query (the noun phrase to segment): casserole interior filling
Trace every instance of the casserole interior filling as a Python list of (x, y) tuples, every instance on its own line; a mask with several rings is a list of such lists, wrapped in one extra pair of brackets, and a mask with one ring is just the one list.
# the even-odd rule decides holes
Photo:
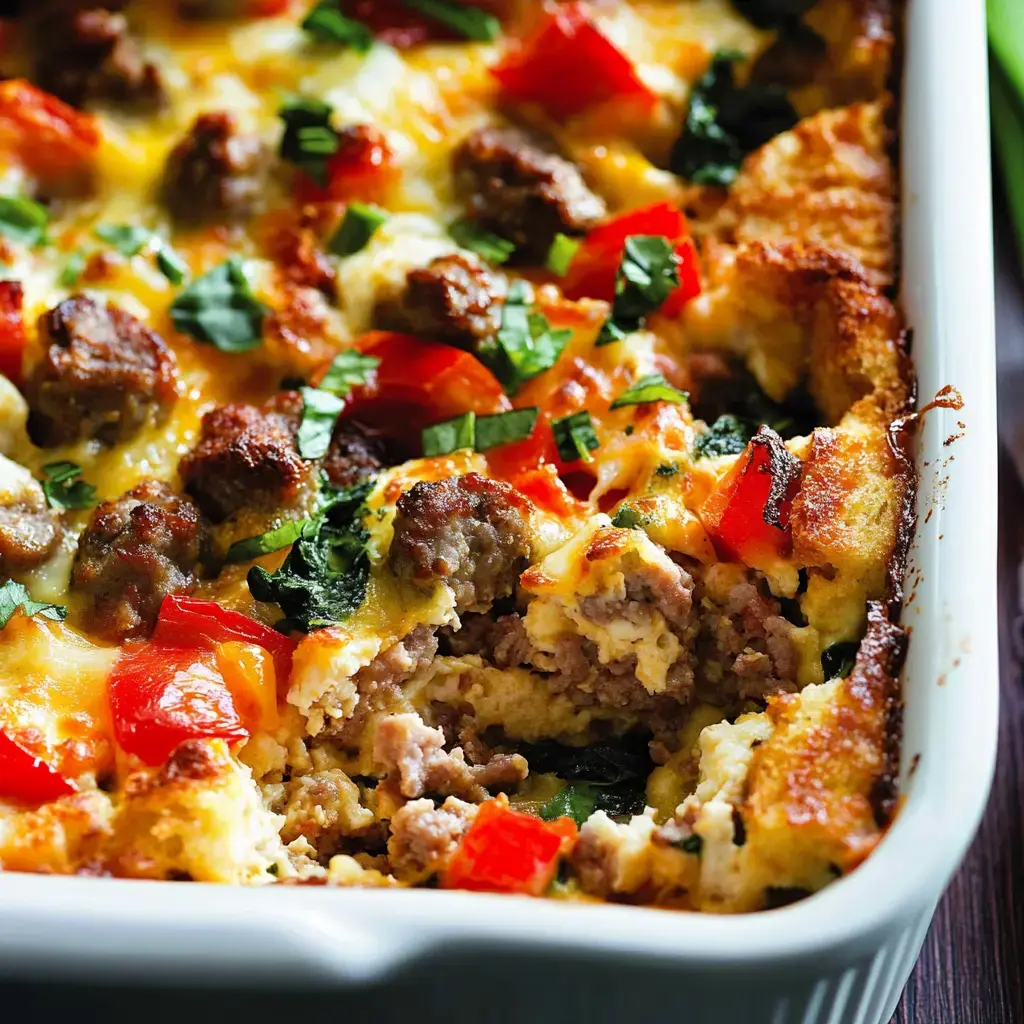
[(443, 887), (720, 912), (752, 911), (795, 901), (856, 868), (880, 841), (893, 814), (899, 745), (900, 583), (916, 480), (906, 452), (913, 390), (901, 316), (893, 305), (895, 220), (891, 82), (895, 12), (856, 0), (650, 0), (543, 3), (524, 0), (179, 0), (159, 3), (38, 1), (0, 31), (0, 470), (0, 866), (7, 870), (240, 883)]

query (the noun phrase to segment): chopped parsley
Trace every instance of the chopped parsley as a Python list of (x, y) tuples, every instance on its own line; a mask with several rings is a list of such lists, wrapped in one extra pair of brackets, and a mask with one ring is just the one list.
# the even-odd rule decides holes
[(64, 264), (59, 277), (59, 282), (61, 286), (70, 288), (77, 283), (85, 269), (87, 261), (86, 254), (81, 250), (76, 250), (70, 254)]
[(442, 24), (456, 33), (472, 41), (491, 42), (498, 38), (502, 29), (497, 18), (482, 9), (452, 0), (402, 0), (405, 6), (417, 11)]
[(565, 463), (582, 459), (587, 462), (592, 461), (594, 457), (589, 453), (600, 446), (594, 429), (589, 411), (583, 410), (560, 419), (553, 420), (551, 426), (559, 456)]
[(477, 254), (487, 261), (494, 264), (503, 264), (511, 257), (516, 247), (514, 243), (482, 228), (469, 219), (458, 219), (449, 226), (449, 235), (461, 247)]
[(344, 257), (357, 253), (365, 247), (378, 229), (387, 219), (387, 213), (376, 207), (354, 201), (349, 203), (342, 221), (329, 243), (329, 249), (333, 254)]
[(679, 466), (674, 463), (665, 463), (658, 466), (655, 471), (656, 476), (665, 478), (675, 476), (679, 471)]
[(176, 251), (162, 242), (156, 254), (156, 266), (163, 275), (171, 284), (178, 285), (184, 282), (189, 272), (188, 265)]
[(344, 406), (344, 400), (331, 392), (320, 388), (303, 387), (299, 390), (303, 399), (303, 409), (297, 437), (297, 445), (299, 453), (304, 459), (318, 459), (325, 455), (329, 447), (335, 424)]
[(45, 602), (33, 601), (24, 585), (9, 579), (0, 586), (0, 628), (5, 628), (12, 616), (19, 610), (27, 617), (38, 615), (51, 620), (60, 621), (66, 618), (67, 611), (66, 607)]
[(620, 340), (631, 332), (642, 328), (648, 315), (657, 310), (680, 283), (678, 264), (679, 260), (669, 240), (661, 236), (632, 235), (626, 239), (621, 263), (617, 274), (614, 299), (610, 316), (601, 329), (596, 343), (599, 347)]
[(696, 440), (694, 446), (694, 459), (740, 454), (757, 431), (757, 425), (748, 420), (727, 414), (720, 417), (703, 433)]
[(248, 561), (291, 545), (299, 538), (311, 523), (309, 519), (289, 520), (277, 527), (261, 534), (234, 542), (229, 548), (226, 554), (226, 562), (237, 562)]
[(301, 28), (318, 42), (327, 43), (350, 48), (359, 53), (366, 53), (371, 49), (374, 40), (372, 31), (367, 25), (340, 12), (338, 0), (320, 0), (309, 12), (301, 23)]
[(843, 641), (832, 644), (824, 650), (821, 656), (822, 667), (825, 680), (849, 676), (854, 667), (859, 647), (859, 642), (853, 641)]
[(523, 281), (514, 281), (511, 286), (501, 312), (501, 324), (494, 341), (481, 347), (481, 358), (499, 380), (507, 394), (514, 395), (524, 384), (556, 364), (572, 334), (569, 330), (553, 330), (544, 315), (530, 306), (531, 293)]
[(43, 480), (42, 489), (50, 507), (58, 509), (83, 509), (92, 507), (95, 503), (96, 487), (80, 479), (83, 472), (81, 465), (68, 461), (60, 461), (47, 464), (42, 467)]
[(0, 195), (0, 234), (28, 245), (35, 245), (45, 240), (49, 214), (45, 206), (25, 196), (9, 195)]
[(380, 359), (373, 356), (365, 355), (354, 349), (348, 349), (338, 353), (319, 383), (319, 388), (343, 398), (348, 396), (353, 386), (365, 384), (370, 373), (380, 365)]
[(708, 70), (694, 85), (682, 133), (675, 143), (670, 156), (669, 167), (675, 173), (698, 184), (727, 187), (734, 182), (745, 157), (780, 133), (794, 127), (797, 115), (783, 88), (777, 85), (757, 85), (737, 86), (735, 80), (735, 63), (745, 59), (743, 54), (723, 49), (716, 53)]
[(362, 524), (366, 511), (365, 501), (373, 485), (373, 481), (365, 481), (350, 488), (340, 490), (325, 486), (321, 494), (321, 509), (318, 515), (306, 525), (279, 569), (271, 574), (258, 565), (250, 568), (247, 578), (251, 593), (256, 600), (277, 603), (283, 610), (285, 619), (278, 628), (308, 631), (337, 624), (343, 621), (361, 606), (365, 597), (370, 565), (366, 549), (370, 534)]
[(260, 345), (263, 320), (268, 311), (267, 307), (253, 295), (240, 258), (233, 256), (195, 280), (176, 296), (170, 307), (171, 318), (176, 329), (225, 352), (236, 353), (246, 352)]
[(642, 519), (639, 513), (634, 509), (627, 505), (622, 505), (617, 511), (615, 515), (612, 519), (612, 525), (619, 528), (632, 529), (636, 529), (641, 528)]
[(660, 401), (665, 401), (675, 404), (686, 402), (689, 396), (687, 392), (681, 391), (669, 385), (662, 374), (651, 374), (641, 377), (636, 381), (611, 404), (611, 409)]
[(327, 182), (326, 160), (336, 153), (340, 145), (338, 133), (331, 125), (332, 106), (320, 100), (299, 96), (289, 100), (279, 109), (279, 114), (285, 125), (279, 150), (281, 158), (300, 168), (323, 188)]
[(532, 434), (539, 412), (537, 406), (490, 415), (478, 416), (470, 411), (463, 415), (425, 428), (422, 432), (423, 456), (436, 456), (467, 448), (483, 451), (502, 445), (525, 439)]
[(100, 224), (95, 227), (93, 232), (96, 237), (105, 242), (125, 257), (131, 257), (139, 253), (153, 240), (154, 236), (149, 230), (138, 226), (121, 224)]
[(547, 269), (552, 273), (558, 276), (565, 276), (580, 246), (580, 241), (572, 238), (561, 233), (557, 233), (554, 238), (547, 254), (545, 264)]

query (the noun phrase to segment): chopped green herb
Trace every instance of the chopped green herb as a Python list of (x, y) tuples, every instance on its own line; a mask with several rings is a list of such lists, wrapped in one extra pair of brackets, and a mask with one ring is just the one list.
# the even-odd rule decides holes
[(578, 826), (582, 826), (597, 808), (598, 789), (592, 784), (585, 782), (569, 782), (560, 791), (539, 809), (539, 816), (545, 820), (553, 820), (560, 817), (570, 817)]
[(677, 389), (669, 385), (662, 374), (651, 374), (641, 377), (636, 381), (611, 404), (611, 409), (660, 401), (666, 401), (677, 405), (688, 400), (688, 393)]
[(334, 427), (344, 406), (344, 400), (328, 391), (316, 388), (304, 387), (300, 390), (303, 398), (303, 410), (297, 438), (297, 445), (300, 455), (306, 459), (317, 459), (325, 455), (329, 447)]
[(266, 306), (253, 295), (240, 258), (234, 256), (196, 279), (175, 298), (170, 307), (171, 318), (176, 329), (225, 352), (239, 353), (248, 351), (260, 345), (263, 320), (268, 311)]
[(515, 281), (510, 287), (501, 315), (501, 325), (493, 342), (482, 347), (480, 356), (499, 380), (507, 394), (514, 395), (523, 384), (555, 365), (571, 336), (570, 330), (552, 330), (546, 318), (539, 312), (530, 307), (531, 293), (523, 281)]
[(0, 628), (5, 628), (12, 616), (20, 609), (27, 618), (38, 614), (45, 618), (60, 621), (66, 618), (67, 611), (66, 607), (44, 602), (33, 601), (24, 585), (9, 579), (0, 586)]
[(319, 388), (343, 398), (348, 396), (353, 386), (365, 384), (369, 374), (380, 365), (380, 358), (363, 354), (354, 349), (349, 349), (338, 352), (319, 384)]
[(278, 112), (285, 124), (285, 128), (280, 145), (280, 157), (297, 166), (311, 177), (323, 188), (326, 184), (326, 160), (336, 152), (339, 146), (339, 135), (330, 124), (333, 108), (327, 103), (307, 97), (295, 97), (284, 104)]
[(424, 457), (439, 456), (462, 449), (473, 449), (475, 442), (475, 429), (476, 417), (474, 412), (470, 411), (463, 415), (424, 428), (421, 433), (423, 453)]
[(336, 255), (345, 257), (361, 251), (368, 243), (377, 230), (387, 219), (387, 213), (375, 207), (358, 202), (350, 202), (341, 223), (329, 243), (329, 250)]
[(95, 503), (96, 487), (80, 479), (83, 472), (82, 467), (71, 461), (60, 461), (43, 465), (42, 470), (44, 478), (42, 488), (49, 506), (58, 509), (78, 509), (91, 508)]
[(628, 334), (643, 327), (647, 316), (659, 308), (680, 282), (677, 256), (669, 240), (661, 236), (632, 235), (626, 239), (621, 263), (617, 274), (615, 293), (610, 317), (602, 327), (596, 343), (599, 347), (620, 340)]
[(756, 432), (757, 426), (750, 421), (728, 414), (719, 417), (710, 428), (697, 438), (694, 445), (694, 459), (715, 457), (738, 454), (742, 452)]
[(599, 441), (594, 430), (589, 411), (583, 410), (563, 418), (551, 421), (552, 430), (560, 458), (566, 463), (582, 459), (588, 462), (594, 460), (590, 452), (599, 447)]
[(34, 245), (44, 240), (49, 217), (47, 207), (27, 197), (11, 195), (0, 195), (0, 234), (29, 245)]
[(627, 505), (621, 505), (612, 520), (612, 525), (616, 527), (628, 529), (636, 529), (641, 527), (642, 520), (638, 512), (634, 509)]
[(366, 512), (365, 500), (373, 485), (373, 481), (365, 481), (353, 487), (340, 491), (326, 486), (321, 496), (321, 511), (295, 542), (280, 569), (271, 574), (258, 565), (250, 569), (247, 578), (251, 593), (256, 600), (278, 603), (287, 618), (278, 628), (308, 631), (340, 623), (359, 608), (365, 597), (370, 565), (366, 550), (369, 534), (362, 522)]
[(669, 162), (670, 169), (675, 173), (698, 184), (727, 187), (735, 181), (743, 159), (778, 134), (793, 127), (797, 120), (797, 115), (783, 88), (777, 85), (750, 85), (738, 87), (735, 81), (735, 63), (746, 59), (742, 53), (724, 50), (716, 53), (710, 67), (694, 85), (682, 134), (673, 146)]
[(627, 424), (623, 431), (626, 436), (632, 436), (634, 432), (635, 428), (633, 424)]
[(485, 451), (501, 445), (522, 440), (532, 435), (540, 410), (536, 407), (529, 407), (495, 414), (476, 417), (474, 446), (477, 451)]
[(580, 246), (580, 241), (572, 238), (561, 233), (557, 233), (547, 253), (546, 262), (547, 269), (557, 276), (565, 276)]
[(663, 477), (671, 477), (675, 475), (679, 472), (679, 468), (677, 464), (671, 463), (666, 463), (658, 466), (655, 472), (656, 476)]
[(372, 31), (364, 23), (340, 13), (338, 0), (321, 0), (309, 12), (301, 23), (301, 28), (313, 37), (316, 41), (350, 47), (358, 53), (366, 53), (371, 49), (374, 40)]
[(156, 254), (156, 264), (158, 269), (171, 284), (178, 285), (184, 282), (189, 272), (188, 265), (174, 249), (165, 244), (161, 244)]
[(832, 644), (824, 650), (821, 656), (821, 660), (824, 678), (828, 680), (849, 676), (854, 667), (859, 649), (859, 641), (844, 641)]
[(703, 843), (702, 837), (696, 834), (692, 834), (684, 838), (676, 844), (683, 852), (696, 855), (700, 855)]
[(311, 519), (289, 520), (278, 527), (261, 534), (234, 542), (229, 548), (226, 555), (226, 561), (230, 563), (248, 561), (291, 545), (297, 540), (311, 523)]
[(77, 250), (69, 255), (61, 271), (59, 282), (63, 287), (72, 287), (80, 278), (85, 268), (87, 260), (85, 253), (81, 250)]
[(501, 31), (501, 25), (497, 18), (482, 9), (451, 0), (402, 0), (405, 5), (443, 24), (453, 31), (473, 41), (490, 42), (498, 38)]
[(509, 259), (515, 250), (515, 244), (480, 227), (469, 219), (460, 219), (453, 222), (449, 228), (450, 237), (460, 246), (476, 253), (489, 262), (496, 264), (503, 264)]
[(95, 227), (93, 232), (96, 237), (107, 243), (122, 255), (126, 257), (131, 257), (137, 254), (152, 241), (154, 235), (148, 230), (139, 226), (111, 224), (100, 224)]
[(756, 27), (764, 29), (787, 27), (806, 12), (816, 0), (732, 0), (734, 8)]

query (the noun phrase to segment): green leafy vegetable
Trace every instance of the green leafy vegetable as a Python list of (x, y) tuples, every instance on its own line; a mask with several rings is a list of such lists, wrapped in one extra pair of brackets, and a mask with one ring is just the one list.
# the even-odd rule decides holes
[(404, 5), (423, 14), (441, 23), (453, 31), (473, 41), (490, 42), (498, 38), (501, 31), (501, 25), (497, 18), (484, 10), (451, 0), (403, 0)]
[(157, 267), (167, 280), (174, 285), (179, 285), (187, 278), (189, 270), (188, 265), (176, 251), (166, 244), (161, 244), (156, 254), (156, 263)]
[(339, 135), (330, 124), (333, 108), (328, 103), (308, 97), (294, 97), (283, 105), (279, 111), (285, 127), (280, 146), (280, 157), (301, 169), (323, 188), (327, 182), (326, 162), (339, 148)]
[(662, 374), (651, 374), (641, 377), (636, 381), (611, 404), (611, 409), (660, 401), (665, 401), (675, 404), (685, 402), (689, 397), (687, 392), (681, 391), (669, 385)]
[(697, 438), (694, 445), (694, 459), (740, 454), (757, 431), (757, 425), (747, 420), (728, 414), (719, 417), (710, 428)]
[(349, 47), (359, 53), (366, 53), (371, 49), (374, 40), (372, 31), (364, 23), (340, 13), (338, 0), (321, 0), (309, 12), (301, 23), (301, 28), (319, 42), (329, 43)]
[(590, 452), (599, 447), (599, 441), (594, 430), (589, 411), (583, 410), (563, 418), (552, 421), (551, 425), (560, 458), (566, 463), (582, 459), (588, 462), (594, 460)]
[(696, 855), (700, 855), (703, 843), (702, 837), (696, 834), (692, 834), (679, 841), (676, 845), (684, 852)]
[(832, 644), (822, 652), (821, 659), (823, 673), (826, 680), (849, 676), (853, 669), (859, 648), (859, 641), (844, 641)]
[(555, 365), (572, 335), (570, 330), (552, 330), (546, 318), (530, 306), (531, 295), (527, 286), (521, 281), (515, 281), (510, 287), (501, 315), (501, 324), (493, 342), (481, 346), (480, 357), (500, 381), (507, 394), (514, 395), (523, 384)]
[(421, 433), (423, 454), (426, 457), (438, 456), (462, 449), (473, 449), (475, 442), (475, 425), (476, 417), (474, 412), (470, 411), (465, 414), (424, 428)]
[(49, 217), (47, 207), (27, 197), (11, 195), (0, 195), (0, 234), (29, 245), (34, 245), (44, 240)]
[(783, 88), (776, 85), (751, 85), (737, 87), (734, 64), (745, 59), (743, 54), (733, 51), (717, 51), (709, 69), (694, 85), (682, 134), (675, 142), (668, 165), (673, 172), (698, 184), (727, 187), (732, 184), (746, 155), (763, 145), (776, 135), (793, 127), (797, 121), (797, 115)]
[(366, 481), (343, 490), (324, 488), (320, 514), (305, 527), (280, 568), (272, 574), (259, 566), (252, 566), (247, 577), (250, 590), (256, 600), (277, 603), (287, 616), (280, 628), (308, 631), (340, 623), (360, 607), (365, 597), (370, 565), (366, 549), (370, 534), (363, 525), (366, 498), (372, 486), (372, 481)]
[(45, 618), (57, 621), (65, 620), (67, 612), (66, 607), (44, 602), (33, 601), (24, 585), (9, 579), (0, 586), (0, 628), (5, 628), (12, 616), (20, 609), (25, 616), (30, 617), (38, 614)]
[(365, 355), (354, 349), (338, 352), (319, 384), (319, 388), (343, 398), (348, 396), (353, 386), (365, 384), (369, 374), (380, 365), (380, 358)]
[(247, 561), (281, 549), (294, 543), (311, 523), (311, 519), (289, 520), (278, 527), (261, 534), (234, 542), (229, 548), (226, 554), (226, 562), (238, 562)]
[(194, 281), (175, 298), (170, 307), (171, 318), (176, 329), (225, 352), (242, 353), (257, 347), (261, 340), (263, 319), (268, 312), (268, 308), (253, 295), (240, 258), (233, 256)]
[(343, 257), (348, 256), (360, 251), (366, 246), (377, 230), (387, 219), (387, 213), (375, 207), (358, 202), (350, 202), (341, 223), (329, 243), (329, 250), (336, 255)]
[(640, 514), (634, 509), (627, 505), (622, 505), (617, 511), (615, 515), (612, 519), (612, 525), (616, 527), (630, 529), (636, 529), (641, 527), (642, 520)]
[(49, 506), (58, 509), (78, 509), (91, 508), (95, 503), (96, 487), (80, 479), (83, 472), (82, 467), (70, 461), (60, 461), (43, 465), (42, 470), (44, 478), (42, 488)]
[(539, 809), (539, 816), (545, 820), (552, 820), (561, 817), (568, 817), (581, 827), (597, 808), (599, 790), (594, 785), (584, 782), (566, 783), (560, 791)]
[(61, 271), (59, 282), (63, 287), (72, 287), (80, 278), (85, 269), (86, 263), (86, 254), (81, 250), (77, 250), (69, 255)]
[(784, 27), (801, 17), (817, 0), (732, 0), (734, 8), (756, 27), (764, 29)]
[(515, 250), (515, 244), (478, 226), (475, 222), (467, 219), (458, 219), (449, 226), (450, 237), (460, 246), (476, 253), (489, 262), (496, 264), (503, 264), (509, 259)]
[(151, 242), (154, 236), (149, 230), (138, 226), (111, 224), (99, 224), (94, 229), (95, 236), (108, 244), (122, 255), (126, 257), (131, 257), (137, 254)]
[(632, 235), (626, 239), (621, 263), (617, 274), (615, 295), (610, 316), (601, 329), (596, 344), (600, 346), (620, 340), (628, 334), (643, 327), (648, 315), (658, 309), (680, 283), (678, 264), (679, 260), (670, 241), (661, 236)]
[(658, 466), (655, 472), (656, 476), (665, 478), (675, 476), (679, 471), (679, 466), (674, 463), (665, 463)]
[(557, 276), (565, 276), (580, 246), (580, 241), (572, 238), (561, 233), (557, 233), (550, 247), (546, 257), (546, 268)]
[(325, 455), (329, 447), (334, 427), (344, 406), (344, 400), (328, 391), (317, 388), (304, 387), (300, 389), (303, 400), (303, 409), (297, 437), (297, 445), (300, 455), (306, 459), (316, 459)]
[(540, 410), (536, 407), (528, 407), (495, 414), (476, 417), (474, 446), (477, 451), (485, 451), (501, 445), (522, 440), (532, 435)]

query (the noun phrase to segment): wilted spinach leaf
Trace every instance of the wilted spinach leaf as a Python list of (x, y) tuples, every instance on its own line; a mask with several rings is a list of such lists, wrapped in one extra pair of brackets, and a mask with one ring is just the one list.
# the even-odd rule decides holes
[(823, 673), (826, 680), (849, 676), (853, 669), (859, 648), (859, 642), (852, 641), (834, 643), (824, 650), (821, 656)]

